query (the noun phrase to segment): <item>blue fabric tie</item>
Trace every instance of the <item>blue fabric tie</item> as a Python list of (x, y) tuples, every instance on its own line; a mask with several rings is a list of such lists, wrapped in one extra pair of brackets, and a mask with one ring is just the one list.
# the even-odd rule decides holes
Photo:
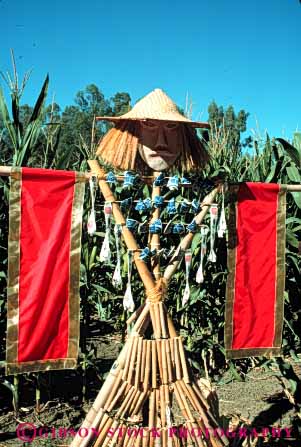
[(177, 213), (176, 204), (175, 198), (171, 198), (168, 203), (166, 209), (168, 215), (173, 215)]
[(153, 183), (153, 186), (163, 186), (165, 178), (163, 173), (160, 173), (158, 177), (157, 176)]
[(155, 208), (162, 208), (164, 205), (164, 197), (160, 196), (155, 196), (154, 200), (153, 201)]
[(136, 220), (129, 218), (127, 218), (126, 221), (126, 226), (131, 232), (135, 232), (138, 226), (138, 222)]
[(168, 181), (167, 186), (170, 190), (177, 190), (179, 185), (179, 177), (177, 176), (172, 176), (174, 177), (170, 177)]
[(122, 211), (127, 211), (130, 207), (132, 204), (132, 198), (130, 197), (125, 199), (120, 202), (120, 207)]
[(187, 201), (183, 200), (185, 201), (181, 202), (179, 211), (180, 213), (184, 213), (188, 212), (190, 208), (190, 204)]
[(162, 223), (161, 219), (157, 219), (149, 225), (149, 232), (152, 234), (160, 234), (162, 231)]
[(197, 225), (194, 219), (193, 219), (191, 223), (187, 225), (187, 230), (192, 233), (196, 233), (197, 231)]
[(184, 177), (182, 177), (180, 182), (182, 186), (183, 185), (189, 185), (191, 184), (190, 180), (189, 180)]
[(144, 261), (145, 261), (149, 258), (155, 255), (156, 254), (156, 250), (151, 250), (147, 247), (143, 249), (142, 248), (141, 254), (140, 252), (139, 258)]
[(130, 171), (125, 171), (124, 175), (124, 179), (123, 188), (126, 189), (126, 188), (130, 189), (135, 186), (136, 178), (136, 174), (135, 174)]
[(185, 229), (184, 225), (180, 223), (177, 223), (173, 225), (172, 229), (172, 233), (175, 234), (180, 234), (184, 233)]
[(117, 179), (115, 175), (111, 170), (110, 173), (109, 171), (106, 177), (106, 181), (111, 184), (115, 184), (117, 183)]
[(198, 213), (200, 209), (200, 205), (199, 201), (198, 201), (195, 199), (194, 198), (191, 204), (192, 211), (195, 213)]

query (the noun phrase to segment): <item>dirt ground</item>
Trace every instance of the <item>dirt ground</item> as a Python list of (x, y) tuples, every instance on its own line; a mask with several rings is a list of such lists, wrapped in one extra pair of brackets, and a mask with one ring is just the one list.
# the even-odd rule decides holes
[[(87, 384), (87, 402), (83, 406), (78, 392), (81, 388), (78, 373), (71, 371), (66, 379), (66, 371), (52, 372), (52, 378), (46, 394), (41, 395), (41, 411), (37, 414), (34, 403), (34, 388), (29, 385), (23, 386), (20, 382), (20, 413), (17, 421), (12, 410), (11, 394), (1, 386), (0, 405), (0, 447), (7, 446), (29, 446), (33, 447), (54, 446), (62, 446), (70, 444), (72, 437), (64, 438), (64, 432), (58, 429), (63, 428), (79, 428), (85, 414), (93, 402), (104, 378), (94, 372), (88, 373)], [(238, 424), (257, 429), (260, 434), (260, 428), (265, 427), (291, 428), (294, 423), (295, 412), (292, 405), (284, 394), (280, 383), (275, 375), (276, 371), (266, 370), (262, 368), (254, 368), (245, 376), (245, 380), (240, 382), (232, 380), (230, 373), (226, 373), (219, 382), (213, 384), (217, 392), (219, 403), (219, 412), (221, 419), (221, 426), (227, 426), (230, 420), (234, 427)], [(121, 341), (119, 336), (113, 334), (100, 337), (97, 346), (97, 355), (101, 369), (105, 372), (109, 370), (111, 365), (116, 358), (121, 348)], [(243, 446), (265, 445), (274, 446), (278, 445), (293, 446), (301, 446), (301, 435), (294, 429), (291, 434), (286, 431), (286, 439), (278, 439), (265, 443), (261, 437), (258, 441)], [(31, 424), (38, 428), (47, 427), (41, 432), (45, 437), (38, 436), (31, 442), (24, 442), (17, 438), (16, 428), (22, 423)], [(294, 369), (301, 378), (301, 363), (294, 363)], [(64, 389), (56, 388), (61, 383), (63, 378)], [(232, 440), (233, 446), (243, 445)], [(292, 438), (300, 440), (296, 443)]]

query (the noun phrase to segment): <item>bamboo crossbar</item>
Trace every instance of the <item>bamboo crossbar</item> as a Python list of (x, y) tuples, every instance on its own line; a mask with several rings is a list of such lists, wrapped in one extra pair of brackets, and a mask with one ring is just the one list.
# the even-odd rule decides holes
[[(294, 185), (285, 184), (281, 184), (281, 187), (285, 188), (287, 191), (292, 192), (300, 192), (301, 190), (301, 183), (299, 186), (298, 184)], [(12, 167), (8, 166), (0, 166), (0, 176), (10, 176), (11, 174)], [(141, 176), (138, 178), (140, 178), (144, 180), (154, 180), (155, 176)], [(93, 172), (87, 172), (83, 174), (85, 174), (87, 181), (89, 180), (91, 176), (95, 175), (95, 173)], [(122, 176), (116, 176), (116, 179), (120, 181), (124, 179), (124, 177)], [(105, 177), (99, 176), (98, 175), (98, 180), (106, 180)], [(181, 187), (187, 187), (185, 186), (191, 187), (191, 185), (181, 185)], [(222, 182), (219, 184), (222, 185)], [(168, 176), (165, 178), (169, 178)], [(229, 182), (228, 185), (230, 185)]]

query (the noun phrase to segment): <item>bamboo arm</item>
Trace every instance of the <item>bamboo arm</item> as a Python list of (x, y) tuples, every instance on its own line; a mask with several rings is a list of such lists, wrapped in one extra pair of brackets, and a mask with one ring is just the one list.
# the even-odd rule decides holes
[[(152, 268), (154, 276), (157, 280), (159, 279), (161, 275), (160, 268), (160, 261), (159, 256), (156, 260), (152, 260)], [(150, 240), (151, 251), (155, 249), (158, 250), (160, 249), (160, 235), (158, 234), (152, 234)], [(161, 196), (161, 189), (158, 185), (153, 187), (152, 195), (152, 199), (153, 201), (156, 196)], [(160, 218), (160, 209), (158, 208), (154, 210), (150, 223), (151, 223), (155, 220)], [(158, 177), (160, 175), (159, 171), (154, 173), (154, 178)]]
[[(0, 176), (9, 176), (11, 175), (12, 167), (8, 166), (0, 166)], [(83, 173), (85, 176), (87, 182), (90, 178), (92, 174), (90, 173)]]
[[(122, 233), (123, 237), (128, 249), (134, 251), (134, 261), (142, 281), (147, 291), (154, 288), (156, 284), (154, 279), (152, 275), (144, 261), (139, 258), (139, 252), (138, 254), (139, 247), (132, 233), (125, 225), (125, 220), (123, 215), (112, 191), (105, 179), (99, 179), (99, 187), (104, 197), (105, 201), (112, 202), (112, 210), (116, 223), (122, 225)], [(92, 174), (96, 174), (97, 176), (101, 178), (105, 176), (105, 171), (100, 166), (97, 160), (89, 160), (88, 163), (91, 169)]]
[[(168, 282), (177, 269), (183, 257), (184, 253), (191, 245), (194, 235), (193, 233), (188, 233), (182, 240), (179, 245), (175, 253), (169, 262), (166, 268), (163, 276)], [(217, 193), (219, 189), (216, 188), (208, 194), (204, 199), (202, 209), (194, 219), (197, 225), (201, 224), (210, 206), (214, 201)]]
[[(299, 185), (291, 185), (281, 184), (281, 187), (285, 188), (287, 191), (292, 192), (300, 192), (301, 190), (301, 184)], [(11, 174), (12, 167), (8, 166), (0, 166), (0, 176), (10, 176)], [(156, 177), (152, 176), (142, 176), (141, 178), (145, 180), (152, 180)], [(92, 173), (85, 173), (86, 178), (88, 181), (92, 174)], [(119, 180), (123, 180), (125, 178), (122, 176), (117, 176), (115, 177)], [(105, 176), (106, 174), (104, 170), (102, 173), (104, 175), (103, 180), (105, 180)], [(90, 161), (94, 162), (97, 160), (92, 160)], [(181, 186), (185, 186), (187, 185), (183, 185)]]

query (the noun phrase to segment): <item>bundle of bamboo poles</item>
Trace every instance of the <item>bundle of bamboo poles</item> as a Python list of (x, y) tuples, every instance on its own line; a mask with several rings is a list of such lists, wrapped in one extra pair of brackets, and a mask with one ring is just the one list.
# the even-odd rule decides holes
[(163, 447), (195, 446), (202, 447), (221, 447), (227, 444), (227, 440), (223, 435), (199, 386), (190, 373), (185, 354), (182, 337), (176, 335), (168, 317), (166, 309), (162, 301), (147, 304), (134, 316), (132, 332), (111, 371), (113, 378), (107, 395), (100, 408), (93, 407), (90, 411), (89, 431), (89, 435), (76, 444), (75, 439), (71, 446), (94, 446), (155, 447), (159, 445)]
[[(112, 202), (112, 209), (115, 222), (122, 225), (122, 234), (128, 249), (133, 250), (135, 263), (146, 291), (146, 302), (128, 319), (128, 325), (132, 325), (130, 334), (119, 356), (112, 367), (94, 403), (88, 413), (81, 427), (86, 432), (84, 437), (77, 435), (72, 442), (71, 447), (179, 447), (222, 447), (228, 444), (227, 439), (219, 428), (212, 411), (197, 382), (191, 375), (185, 354), (182, 337), (177, 335), (171, 319), (163, 302), (164, 289), (179, 264), (181, 256), (190, 245), (193, 238), (192, 234), (186, 235), (178, 247), (177, 255), (172, 258), (162, 280), (159, 264), (152, 265), (153, 272), (149, 271), (147, 266), (138, 256), (139, 247), (133, 235), (124, 225), (125, 221), (118, 204), (105, 178), (105, 174), (96, 161), (89, 161), (91, 170), (98, 175), (100, 188), (105, 200)], [(199, 225), (215, 197), (216, 189), (204, 200), (207, 204), (195, 219)], [(160, 248), (160, 235), (152, 235), (149, 241), (151, 248)], [(155, 209), (152, 219), (159, 218), (159, 211)], [(161, 190), (155, 187), (152, 195), (159, 195)]]

